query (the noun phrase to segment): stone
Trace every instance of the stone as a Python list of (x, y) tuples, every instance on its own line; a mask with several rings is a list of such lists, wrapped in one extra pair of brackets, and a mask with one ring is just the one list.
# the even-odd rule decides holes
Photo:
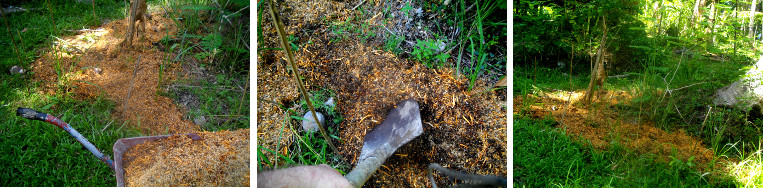
[(16, 74), (22, 74), (24, 73), (24, 69), (22, 67), (18, 66), (14, 66), (10, 68), (10, 73), (11, 75)]
[(333, 97), (330, 97), (324, 104), (330, 107), (335, 107), (335, 103)]
[(716, 106), (721, 106), (740, 110), (748, 112), (752, 115), (758, 116), (763, 115), (763, 111), (761, 111), (761, 107), (763, 104), (763, 85), (760, 84), (763, 83), (763, 54), (752, 68), (746, 72), (742, 78), (725, 87), (718, 89), (715, 94), (713, 102)]
[(195, 122), (193, 123), (200, 126), (204, 125), (205, 122), (206, 124), (206, 118), (203, 116), (199, 116), (195, 118), (194, 118), (193, 122)]
[[(302, 120), (302, 125), (303, 131), (310, 132), (314, 132), (319, 130), (318, 125), (315, 120), (316, 118), (313, 117), (311, 111), (307, 111), (303, 116), (304, 119), (306, 119), (306, 120)], [(318, 120), (318, 122), (319, 120), (321, 125), (325, 125), (325, 119), (324, 115), (319, 112), (315, 112)]]

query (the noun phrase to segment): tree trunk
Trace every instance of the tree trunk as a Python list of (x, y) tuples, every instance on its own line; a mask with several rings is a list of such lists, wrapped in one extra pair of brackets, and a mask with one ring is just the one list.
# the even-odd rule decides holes
[(660, 15), (658, 21), (658, 25), (657, 34), (654, 36), (661, 34), (662, 34), (662, 21), (664, 14), (663, 6), (664, 2), (664, 0), (662, 0), (660, 3), (660, 11), (659, 9)]
[[(734, 24), (735, 29), (734, 27), (733, 31), (734, 29), (733, 47), (733, 53), (731, 54), (736, 54), (737, 50), (737, 41), (735, 41), (739, 38), (737, 37), (738, 31), (736, 31), (740, 28), (736, 28), (736, 25)], [(738, 10), (738, 6), (737, 8), (738, 2), (738, 0), (736, 0), (736, 1), (733, 7), (734, 13), (734, 20), (737, 20)]]
[(696, 0), (695, 3), (693, 10), (692, 19), (692, 24), (690, 25), (695, 25), (698, 21), (699, 17), (701, 16), (699, 11), (700, 3), (701, 5), (701, 0)]
[(606, 23), (606, 16), (603, 16), (603, 23), (602, 25), (603, 35), (600, 42), (600, 45), (597, 51), (596, 58), (596, 63), (595, 68), (591, 72), (591, 78), (584, 100), (586, 104), (591, 104), (591, 101), (595, 94), (595, 87), (598, 85), (601, 89), (606, 78), (606, 75), (602, 56), (605, 51), (606, 45), (607, 30)]
[(712, 36), (712, 39), (709, 41), (707, 47), (714, 46), (716, 39), (715, 32), (715, 28), (717, 17), (717, 13), (718, 15), (717, 9), (715, 6), (715, 0), (713, 0), (711, 3), (711, 10), (710, 10), (712, 14), (710, 18), (710, 36)]
[(753, 38), (754, 41), (753, 35), (754, 33), (753, 27), (754, 25), (754, 21), (756, 10), (756, 0), (752, 0), (752, 2), (750, 12), (750, 17), (748, 27), (748, 37)]

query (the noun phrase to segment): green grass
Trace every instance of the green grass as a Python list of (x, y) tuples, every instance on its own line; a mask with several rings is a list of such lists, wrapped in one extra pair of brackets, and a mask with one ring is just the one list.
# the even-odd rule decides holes
[[(433, 38), (416, 38), (415, 43), (408, 49), (403, 48), (406, 39), (411, 40), (401, 33), (395, 33), (381, 25), (373, 24), (367, 20), (375, 15), (366, 10), (371, 6), (367, 4), (360, 6), (355, 10), (358, 14), (343, 21), (329, 23), (331, 32), (336, 37), (331, 39), (332, 43), (344, 41), (349, 37), (354, 37), (365, 42), (372, 38), (377, 37), (379, 32), (386, 33), (384, 37), (379, 38), (379, 48), (396, 54), (416, 60), (430, 68), (448, 67), (457, 69), (460, 75), (464, 75), (468, 80), (470, 91), (474, 86), (478, 78), (484, 77), (488, 71), (499, 72), (504, 72), (508, 63), (505, 46), (507, 37), (506, 27), (508, 19), (503, 13), (507, 7), (507, 2), (503, 0), (477, 1), (455, 1), (450, 5), (446, 6), (439, 3), (432, 3), (425, 0), (418, 0), (405, 3), (405, 6), (398, 10), (388, 7), (383, 8), (383, 24), (398, 21), (391, 19), (391, 11), (402, 11), (405, 17), (409, 17), (411, 11), (421, 6), (423, 12), (438, 12), (439, 18), (441, 22), (430, 27), (425, 25), (421, 29), (431, 34)], [(442, 28), (461, 28), (458, 36), (453, 36)], [(498, 80), (501, 75), (492, 75), (491, 80)], [(459, 59), (469, 63), (462, 65)], [(467, 6), (475, 6), (467, 11)]]
[[(4, 164), (0, 172), (0, 185), (5, 186), (115, 186), (115, 179), (110, 168), (95, 157), (65, 131), (53, 125), (39, 121), (34, 121), (21, 118), (15, 115), (16, 107), (30, 108), (57, 116), (68, 123), (104, 153), (111, 156), (113, 144), (118, 138), (140, 136), (139, 132), (126, 126), (126, 122), (112, 119), (111, 114), (115, 102), (106, 99), (102, 96), (90, 101), (76, 101), (59, 92), (52, 95), (38, 93), (38, 84), (30, 81), (34, 74), (28, 70), (28, 64), (36, 58), (41, 49), (55, 40), (53, 36), (59, 37), (72, 34), (64, 30), (77, 30), (95, 25), (91, 4), (75, 3), (68, 1), (50, 1), (56, 23), (55, 28), (44, 0), (17, 4), (32, 11), (16, 13), (6, 15), (22, 60), (17, 58), (11, 39), (5, 28), (0, 33), (0, 42), (9, 48), (0, 52), (0, 69), (7, 71), (12, 65), (22, 65), (28, 72), (23, 75), (0, 74), (0, 113), (3, 118), (0, 122), (0, 153), (0, 164)], [(96, 15), (100, 18), (114, 19), (123, 17), (121, 4), (111, 1), (97, 1)], [(61, 77), (74, 70), (68, 65), (57, 63), (56, 73)], [(58, 85), (64, 87), (70, 86), (68, 79), (62, 79), (64, 83)]]
[[(100, 24), (94, 21), (91, 4), (60, 0), (50, 0), (55, 22), (54, 26), (46, 1), (25, 2), (19, 5), (32, 11), (6, 15), (17, 46), (22, 53), (20, 63), (12, 47), (0, 52), (0, 69), (7, 71), (12, 65), (22, 65), (28, 72), (21, 75), (0, 74), (0, 128), (0, 165), (0, 186), (116, 186), (114, 173), (65, 131), (51, 124), (24, 119), (15, 115), (16, 107), (30, 108), (57, 116), (73, 127), (105, 154), (113, 156), (112, 147), (118, 138), (141, 136), (140, 132), (129, 125), (134, 123), (112, 118), (115, 102), (102, 94), (94, 99), (80, 100), (73, 99), (67, 89), (76, 81), (66, 78), (68, 73), (83, 71), (74, 69), (77, 59), (71, 64), (60, 63), (58, 59), (53, 58), (59, 89), (55, 94), (45, 94), (39, 91), (40, 83), (32, 82), (35, 73), (28, 69), (29, 63), (46, 50), (61, 50), (44, 48), (57, 39), (51, 36), (61, 37), (74, 34), (64, 30), (77, 30)], [(198, 37), (187, 42), (188, 47), (196, 45), (197, 49), (187, 50), (190, 57), (205, 61), (204, 67), (217, 71), (212, 81), (192, 81), (200, 84), (191, 89), (199, 97), (203, 107), (192, 113), (205, 115), (214, 121), (204, 129), (211, 130), (249, 128), (248, 91), (250, 87), (245, 82), (249, 71), (248, 40), (248, 19), (239, 19), (247, 10), (248, 1), (236, 1), (218, 6), (208, 6), (212, 1), (185, 1), (192, 4), (176, 7), (185, 10), (183, 20), (192, 20), (188, 23), (183, 23), (183, 32), (198, 31)], [(123, 19), (126, 15), (123, 1), (96, 1), (96, 16), (100, 19)], [(198, 13), (206, 11), (211, 16), (216, 16), (214, 20), (221, 24), (228, 23), (222, 27), (214, 24), (194, 22), (203, 20)], [(0, 32), (0, 45), (13, 46), (6, 29)], [(222, 109), (220, 104), (227, 104), (228, 109)], [(166, 67), (159, 67), (163, 75)], [(175, 57), (167, 56), (167, 62)], [(170, 35), (179, 36), (176, 32)], [(164, 82), (156, 86), (162, 87)]]
[[(51, 11), (48, 7), (45, 1), (34, 1), (24, 2), (16, 6), (23, 7), (31, 11), (7, 14), (6, 18), (15, 43), (15, 48), (4, 22), (0, 31), (0, 43), (8, 49), (0, 51), (0, 68), (4, 71), (14, 65), (21, 65), (25, 67), (38, 55), (37, 49), (50, 44), (53, 39), (53, 35), (59, 37), (72, 34), (68, 30), (77, 30), (100, 24), (100, 21), (94, 23), (92, 5), (87, 3), (78, 3), (70, 1), (60, 0), (50, 0), (52, 11), (52, 17), (55, 18), (55, 27), (51, 18)], [(124, 8), (121, 2), (109, 1), (96, 1), (96, 16), (100, 19), (120, 19), (124, 17), (123, 12)], [(18, 49), (22, 62), (19, 62), (15, 49)]]
[[(282, 131), (288, 129), (294, 131), (295, 138), (283, 138), (279, 139), (275, 150), (269, 149), (259, 145), (257, 146), (258, 158), (258, 169), (280, 168), (278, 166), (310, 165), (326, 164), (337, 170), (342, 174), (346, 174), (349, 169), (331, 150), (324, 138), (316, 132), (310, 132), (302, 131), (301, 126), (301, 121), (306, 119), (302, 118), (302, 115), (309, 111), (304, 100), (298, 101), (301, 107), (294, 110), (282, 107), (288, 111), (288, 115), (285, 119), (281, 126)], [(335, 97), (335, 93), (327, 89), (321, 89), (310, 93), (311, 100), (317, 112), (323, 113), (327, 121), (323, 125), (327, 132), (328, 136), (341, 142), (336, 128), (344, 119), (338, 109), (324, 104), (329, 97)], [(284, 139), (293, 139), (297, 143), (288, 148), (288, 155), (284, 155), (275, 151), (282, 151), (283, 145), (279, 142)], [(274, 161), (268, 160), (265, 155), (261, 155), (261, 153), (270, 153), (277, 156)]]
[[(164, 41), (168, 52), (175, 52), (165, 57), (165, 63), (180, 61), (184, 62), (192, 58), (200, 62), (199, 66), (210, 71), (201, 74), (211, 74), (215, 76), (209, 79), (197, 78), (182, 80), (170, 84), (177, 88), (173, 92), (191, 93), (200, 103), (198, 107), (190, 110), (189, 114), (192, 118), (203, 116), (208, 120), (201, 128), (208, 131), (227, 130), (249, 128), (249, 102), (248, 91), (252, 88), (247, 81), (249, 72), (249, 63), (248, 48), (249, 34), (248, 19), (243, 19), (248, 9), (249, 1), (233, 1), (221, 4), (203, 0), (192, 0), (190, 1), (163, 1), (159, 3), (162, 8), (168, 11), (168, 15), (178, 19), (173, 19), (179, 27), (177, 33), (169, 33)], [(172, 38), (177, 38), (181, 42), (172, 44), (167, 41)], [(164, 74), (165, 66), (160, 66), (160, 75)], [(206, 20), (213, 20), (211, 24)], [(201, 75), (203, 77), (212, 75)], [(178, 97), (173, 94), (168, 95)]]
[(17, 103), (22, 103), (18, 106), (30, 108), (59, 117), (73, 128), (79, 132), (102, 152), (113, 157), (111, 148), (118, 138), (141, 136), (136, 129), (129, 128), (123, 121), (110, 118), (114, 103), (101, 97), (92, 101), (78, 101), (67, 99), (59, 99), (55, 97), (40, 95), (33, 92), (34, 88), (18, 87), (9, 88), (5, 86), (0, 92), (10, 97), (3, 100), (0, 112), (5, 118), (0, 123), (0, 131), (3, 135), (0, 141), (0, 150), (3, 154), (0, 158), (0, 164), (5, 164), (0, 171), (0, 185), (7, 186), (115, 186), (116, 182), (111, 169), (96, 158), (78, 142), (63, 130), (53, 125), (40, 121), (28, 120), (15, 115)]
[[(736, 157), (743, 161), (737, 171), (730, 174), (721, 173), (711, 181), (708, 174), (694, 170), (695, 165), (691, 159), (684, 161), (674, 158), (669, 163), (655, 162), (656, 156), (631, 152), (615, 144), (605, 151), (598, 151), (569, 140), (561, 129), (550, 128), (555, 123), (550, 120), (532, 120), (521, 117), (515, 117), (514, 129), (515, 133), (515, 166), (521, 166), (518, 177), (526, 178), (524, 185), (531, 187), (540, 186), (556, 186), (589, 187), (593, 186), (634, 187), (717, 187), (746, 186), (755, 181), (757, 166), (759, 160), (756, 148), (739, 148), (735, 146), (757, 143), (762, 134), (755, 128), (759, 121), (754, 123), (746, 121), (747, 116), (741, 111), (714, 107), (707, 116), (708, 104), (712, 104), (712, 92), (733, 81), (742, 77), (745, 69), (743, 61), (734, 61), (721, 63), (699, 58), (688, 58), (680, 59), (667, 50), (654, 50), (659, 52), (646, 57), (643, 71), (627, 72), (633, 76), (616, 79), (608, 79), (603, 88), (612, 91), (626, 91), (635, 96), (632, 101), (624, 101), (616, 106), (623, 117), (641, 116), (655, 123), (658, 127), (668, 131), (683, 129), (688, 133), (701, 139), (706, 146), (716, 151), (716, 159)], [(570, 81), (570, 77), (564, 75), (569, 69), (549, 68), (541, 66), (515, 66), (514, 83), (514, 96), (536, 94), (541, 91), (548, 92), (555, 89), (568, 90), (579, 90), (587, 88), (588, 80), (587, 69), (589, 65), (585, 64), (580, 67), (573, 67), (573, 73), (583, 73)], [(666, 87), (674, 90), (671, 95), (661, 95)], [(567, 169), (561, 168), (559, 164), (569, 164)], [(737, 153), (727, 152), (735, 148)], [(701, 110), (700, 118), (695, 118)], [(514, 104), (522, 106), (528, 104)]]
[(515, 116), (513, 125), (514, 137), (513, 155), (514, 161), (514, 182), (517, 187), (654, 187), (728, 187), (734, 184), (729, 178), (710, 182), (706, 177), (691, 169), (696, 165), (689, 161), (674, 160), (668, 163), (657, 162), (655, 156), (649, 155), (641, 155), (628, 150), (615, 142), (607, 150), (601, 151), (571, 140), (561, 127), (556, 127), (555, 121), (547, 119), (537, 120), (519, 116)]
[(197, 108), (189, 109), (188, 114), (192, 117), (204, 116), (207, 121), (201, 128), (208, 131), (228, 130), (232, 130), (244, 128), (249, 128), (249, 120), (248, 116), (249, 106), (249, 92), (245, 92), (243, 89), (246, 77), (239, 75), (217, 74), (212, 82), (205, 80), (185, 80), (177, 81), (174, 86), (176, 89), (169, 95), (175, 98), (180, 96), (174, 96), (174, 92), (184, 93), (188, 93), (196, 97), (199, 104)]
[[(741, 149), (736, 147), (733, 147), (737, 152), (740, 157), (740, 162), (729, 165), (730, 171), (730, 175), (736, 180), (735, 183), (736, 187), (755, 187), (763, 185), (763, 157), (761, 154), (763, 151), (761, 147), (761, 141), (756, 145), (752, 146), (752, 152), (747, 153), (745, 149)], [(740, 147), (744, 147), (743, 143)]]

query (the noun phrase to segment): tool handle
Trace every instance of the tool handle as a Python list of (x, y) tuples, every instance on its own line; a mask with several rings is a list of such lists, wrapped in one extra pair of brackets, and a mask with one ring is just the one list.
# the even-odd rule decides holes
[(392, 148), (389, 144), (384, 144), (379, 148), (369, 155), (369, 157), (365, 158), (358, 162), (358, 164), (344, 177), (354, 186), (360, 188), (381, 165), (395, 152), (396, 148)]
[(353, 186), (358, 188), (362, 186), (379, 167), (384, 163), (384, 159), (379, 158), (375, 157), (370, 157), (357, 164), (347, 175), (346, 173), (345, 177)]
[(17, 115), (27, 119), (34, 120), (38, 120), (45, 121), (47, 114), (38, 112), (32, 109), (26, 108), (18, 108), (16, 113)]
[(430, 163), (428, 167), (428, 172), (427, 176), (431, 183), (433, 188), (438, 188), (434, 179), (432, 175), (432, 170), (437, 170), (446, 175), (454, 178), (466, 181), (470, 180), (477, 183), (469, 184), (462, 184), (457, 186), (464, 187), (506, 187), (507, 183), (506, 178), (496, 176), (488, 175), (484, 175), (470, 174), (451, 170), (440, 165), (436, 163)]
[(115, 170), (114, 162), (110, 158), (109, 156), (102, 153), (91, 143), (85, 138), (77, 131), (66, 123), (60, 119), (54, 116), (48, 114), (42, 113), (32, 109), (26, 108), (18, 108), (16, 113), (17, 115), (27, 119), (44, 121), (52, 124), (64, 130), (68, 133), (84, 146), (88, 150), (93, 154), (100, 160), (105, 163), (113, 170)]

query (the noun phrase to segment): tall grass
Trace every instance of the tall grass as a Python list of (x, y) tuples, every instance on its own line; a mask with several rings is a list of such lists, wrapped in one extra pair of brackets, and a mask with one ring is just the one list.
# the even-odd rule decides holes
[(715, 180), (711, 181), (706, 174), (701, 174), (692, 170), (695, 165), (692, 159), (680, 160), (674, 154), (669, 162), (660, 162), (655, 155), (646, 155), (630, 150), (615, 142), (611, 144), (609, 148), (603, 151), (592, 148), (585, 140), (579, 141), (574, 141), (561, 129), (553, 126), (557, 123), (550, 119), (536, 120), (520, 116), (514, 116), (514, 182), (517, 187), (674, 187), (725, 187), (733, 185), (733, 181), (722, 174)]
[(763, 158), (761, 155), (762, 150), (760, 142), (751, 150), (755, 152), (746, 153), (745, 149), (737, 150), (740, 157), (741, 161), (736, 163), (729, 163), (730, 175), (735, 179), (735, 183), (736, 187), (757, 187), (763, 184)]
[(164, 70), (173, 62), (183, 62), (178, 66), (183, 67), (188, 58), (193, 58), (202, 63), (193, 65), (207, 69), (203, 74), (214, 74), (211, 79), (192, 79), (180, 80), (175, 83), (165, 83), (173, 85), (174, 91), (179, 92), (190, 93), (201, 102), (199, 107), (190, 110), (190, 114), (194, 117), (203, 116), (210, 120), (201, 127), (206, 130), (213, 131), (230, 129), (249, 128), (249, 119), (245, 114), (249, 112), (248, 99), (248, 92), (249, 56), (249, 37), (248, 16), (243, 14), (250, 10), (248, 1), (228, 1), (224, 2), (204, 0), (178, 1), (170, 1), (162, 0), (159, 4), (178, 27), (177, 33), (168, 33), (162, 41), (166, 47), (167, 54), (160, 69), (160, 76), (164, 77)]
[[(258, 153), (258, 169), (275, 169), (282, 165), (288, 166), (301, 165), (311, 165), (326, 164), (331, 166), (344, 175), (350, 167), (342, 163), (342, 159), (340, 159), (330, 151), (327, 141), (322, 136), (316, 136), (314, 132), (310, 132), (302, 131), (300, 123), (305, 120), (301, 115), (309, 111), (304, 108), (290, 109), (282, 107), (286, 112), (284, 121), (280, 126), (279, 136), (276, 142), (276, 148), (272, 149), (267, 148), (261, 145), (257, 145)], [(335, 94), (329, 90), (323, 89), (318, 91), (312, 92), (311, 99), (317, 109), (325, 114), (326, 120), (325, 126), (329, 137), (341, 141), (335, 128), (344, 120), (340, 112), (332, 106), (326, 105), (321, 101), (325, 101), (330, 97), (335, 97)], [(293, 140), (297, 144), (293, 144), (284, 149), (281, 141), (285, 139)], [(284, 130), (291, 130), (295, 138), (286, 138), (282, 137)], [(270, 161), (263, 153), (270, 153), (276, 156), (274, 160)], [(306, 101), (302, 100), (299, 106), (305, 106)], [(289, 152), (275, 152), (282, 151), (286, 148)]]

